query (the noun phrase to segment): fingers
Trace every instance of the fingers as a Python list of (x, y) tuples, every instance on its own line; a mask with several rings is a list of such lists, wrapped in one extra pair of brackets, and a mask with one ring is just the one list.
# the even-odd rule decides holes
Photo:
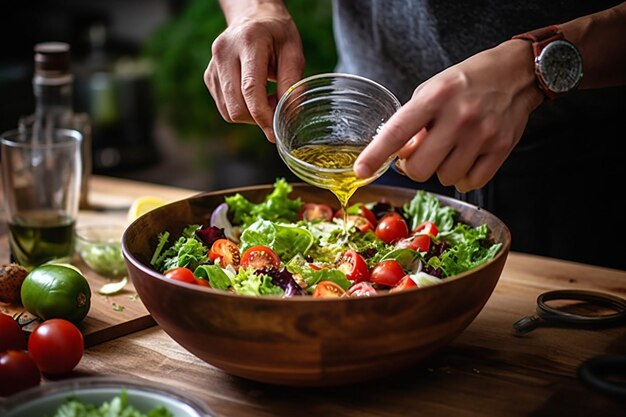
[(278, 58), (277, 83), (277, 99), (279, 100), (286, 91), (294, 84), (302, 78), (305, 64), (304, 56), (302, 50), (301, 45), (299, 43), (292, 45), (286, 45), (284, 49)]
[(217, 75), (217, 71), (213, 69), (214, 65), (214, 61), (211, 61), (204, 75), (204, 80), (207, 87), (215, 102), (219, 112), (223, 119), (228, 122), (232, 122), (228, 113)]
[(269, 52), (265, 49), (259, 48), (247, 48), (239, 50), (231, 46), (221, 38), (217, 38), (212, 47), (212, 58), (204, 75), (204, 80), (211, 94), (222, 117), (229, 123), (240, 123), (257, 124), (262, 129), (269, 140), (273, 141), (272, 121), (273, 111), (267, 96), (267, 85)]
[[(274, 138), (272, 124), (273, 109), (270, 105), (267, 93), (267, 84), (269, 59), (268, 55), (257, 50), (247, 50), (242, 54), (241, 69), (242, 74), (241, 81), (241, 93), (245, 102), (247, 116), (262, 129), (269, 140), (274, 142)], [(243, 118), (241, 122), (247, 122)]]
[(433, 116), (426, 106), (422, 106), (422, 101), (418, 98), (414, 98), (406, 104), (391, 117), (383, 127), (380, 132), (362, 152), (355, 163), (354, 171), (358, 178), (367, 178), (374, 174), (379, 167), (392, 155), (398, 152), (410, 139), (424, 128), (429, 123)]
[(495, 151), (490, 153), (479, 155), (475, 161), (472, 167), (466, 175), (454, 184), (456, 189), (460, 192), (468, 192), (485, 186), (495, 175), (507, 157), (509, 153)]

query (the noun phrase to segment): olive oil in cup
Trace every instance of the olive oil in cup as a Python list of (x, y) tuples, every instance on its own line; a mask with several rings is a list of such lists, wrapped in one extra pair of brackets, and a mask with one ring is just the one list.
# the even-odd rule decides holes
[(346, 227), (348, 201), (358, 188), (370, 183), (379, 177), (388, 169), (394, 158), (389, 158), (370, 178), (357, 178), (353, 170), (354, 163), (361, 152), (372, 140), (384, 124), (400, 107), (400, 102), (391, 92), (381, 85), (369, 79), (349, 74), (331, 73), (317, 75), (301, 80), (290, 88), (281, 98), (277, 106), (273, 122), (277, 148), (280, 156), (293, 173), (307, 183), (330, 191), (337, 197), (344, 215), (344, 231)]
[(82, 135), (78, 131), (70, 129), (52, 129), (38, 132), (26, 129), (10, 131), (0, 135), (2, 179), (7, 221), (9, 225), (9, 236), (11, 260), (29, 269), (50, 261), (70, 262), (74, 252), (74, 227), (78, 209), (81, 181), (81, 153)]

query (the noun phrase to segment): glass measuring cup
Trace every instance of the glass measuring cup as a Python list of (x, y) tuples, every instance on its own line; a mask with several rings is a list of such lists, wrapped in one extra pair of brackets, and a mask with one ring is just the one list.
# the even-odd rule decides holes
[(279, 155), (294, 174), (309, 184), (329, 190), (336, 195), (345, 214), (348, 200), (356, 190), (380, 177), (389, 167), (393, 160), (393, 155), (369, 178), (357, 178), (353, 170), (353, 165), (361, 151), (369, 144), (384, 124), (400, 108), (400, 102), (389, 90), (374, 81), (359, 76), (337, 73), (329, 73), (308, 77), (293, 85), (281, 98), (277, 106), (273, 122), (274, 131)]

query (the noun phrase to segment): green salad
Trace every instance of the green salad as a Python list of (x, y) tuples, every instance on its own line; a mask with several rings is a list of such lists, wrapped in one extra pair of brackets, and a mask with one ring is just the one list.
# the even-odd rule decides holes
[(146, 413), (141, 412), (128, 403), (128, 396), (126, 391), (122, 390), (120, 395), (116, 396), (109, 402), (105, 402), (99, 405), (84, 402), (76, 398), (70, 397), (60, 406), (52, 417), (173, 417), (173, 414), (164, 406), (158, 406), (154, 408)]
[(161, 232), (151, 262), (153, 268), (171, 279), (250, 296), (272, 295), (286, 297), (305, 295), (322, 297), (370, 296), (382, 291), (398, 291), (437, 284), (445, 279), (482, 265), (496, 256), (503, 244), (490, 241), (487, 225), (473, 227), (458, 221), (458, 213), (451, 207), (442, 205), (434, 195), (419, 190), (411, 200), (400, 207), (394, 207), (384, 201), (357, 203), (348, 208), (346, 229), (343, 222), (343, 214), (326, 205), (289, 197), (293, 188), (283, 179), (277, 179), (271, 192), (259, 203), (251, 202), (239, 193), (228, 197), (212, 213), (210, 223), (189, 225), (180, 236), (173, 237), (167, 232)]

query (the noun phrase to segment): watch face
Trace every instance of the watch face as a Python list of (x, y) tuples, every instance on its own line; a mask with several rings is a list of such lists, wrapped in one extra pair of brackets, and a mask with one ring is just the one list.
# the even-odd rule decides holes
[(547, 88), (556, 93), (568, 92), (576, 87), (582, 78), (582, 58), (576, 47), (569, 42), (562, 40), (557, 40), (548, 44), (542, 51), (537, 60), (537, 70), (544, 83)]

